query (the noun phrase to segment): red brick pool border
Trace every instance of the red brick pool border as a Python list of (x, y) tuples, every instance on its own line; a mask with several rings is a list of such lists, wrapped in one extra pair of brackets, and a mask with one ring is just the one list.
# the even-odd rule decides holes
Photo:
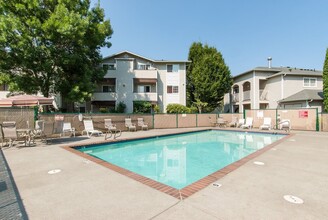
[[(217, 171), (189, 185), (179, 190), (151, 179), (140, 175), (110, 163), (86, 154), (74, 149), (74, 148), (82, 145), (73, 145), (61, 147), (86, 159), (94, 162), (98, 164), (128, 177), (162, 192), (181, 200), (185, 199), (206, 187), (212, 183), (220, 179), (229, 173), (235, 170), (244, 164), (260, 155), (269, 150), (280, 143), (284, 141), (295, 134), (290, 134), (285, 137), (245, 157)], [(96, 144), (109, 143), (108, 141), (103, 141), (89, 144), (85, 146)], [(124, 139), (127, 140), (132, 140), (136, 138), (132, 138), (130, 139)]]

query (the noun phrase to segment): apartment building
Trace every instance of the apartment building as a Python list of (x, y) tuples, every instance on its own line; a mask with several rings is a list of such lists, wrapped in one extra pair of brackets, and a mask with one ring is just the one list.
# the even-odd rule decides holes
[(322, 108), (323, 94), (322, 96), (323, 85), (322, 72), (314, 69), (303, 69), (287, 67), (272, 67), (270, 65), (267, 67), (258, 67), (233, 77), (234, 82), (230, 93), (226, 94), (224, 100), (225, 112), (243, 112), (244, 109), (270, 109), (281, 108), (285, 109), (296, 108), (304, 108), (313, 107), (318, 108), (320, 112)]
[(169, 60), (155, 60), (147, 58), (141, 56), (127, 51), (124, 51), (104, 58), (102, 65), (108, 69), (108, 70), (102, 82), (98, 86), (92, 97), (91, 102), (84, 105), (80, 105), (80, 110), (84, 108), (89, 109), (93, 112), (97, 112), (101, 108), (114, 108), (118, 103), (123, 102), (126, 106), (125, 113), (133, 113), (133, 101), (147, 101), (151, 102), (153, 106), (158, 105), (162, 113), (165, 112), (168, 104), (174, 103), (186, 105), (186, 66), (189, 61)]

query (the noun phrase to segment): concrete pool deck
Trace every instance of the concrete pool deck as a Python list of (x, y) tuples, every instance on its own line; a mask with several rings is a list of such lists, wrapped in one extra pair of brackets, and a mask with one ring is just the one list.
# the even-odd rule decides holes
[[(62, 148), (62, 146), (99, 142), (104, 140), (104, 136), (88, 138), (84, 137), (55, 139), (48, 146), (40, 143), (33, 147), (12, 148), (2, 149), (8, 163), (29, 219), (324, 219), (328, 214), (328, 132), (309, 132), (295, 131), (293, 136), (253, 159), (217, 181), (222, 187), (216, 187), (212, 184), (183, 200), (177, 199), (93, 162), (78, 156)], [(121, 139), (155, 135), (153, 136), (186, 131), (191, 131), (201, 129), (166, 129), (132, 132), (124, 132)], [(283, 195), (294, 195), (304, 200), (304, 204), (293, 204), (284, 200)], [(61, 169), (60, 173), (49, 175), (48, 170)], [(254, 165), (254, 161), (264, 162), (264, 166)]]

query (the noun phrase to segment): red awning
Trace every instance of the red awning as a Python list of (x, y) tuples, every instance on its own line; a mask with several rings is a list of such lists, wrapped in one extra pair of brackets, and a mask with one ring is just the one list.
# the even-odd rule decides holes
[(4, 107), (23, 106), (28, 106), (47, 105), (53, 105), (54, 98), (48, 98), (40, 96), (30, 95), (19, 95), (17, 96), (13, 96), (8, 98), (2, 99), (0, 99), (0, 107)]

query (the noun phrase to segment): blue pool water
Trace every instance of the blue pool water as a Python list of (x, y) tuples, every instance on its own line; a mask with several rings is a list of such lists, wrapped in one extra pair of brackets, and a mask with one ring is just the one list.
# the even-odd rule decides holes
[(106, 161), (164, 184), (180, 189), (212, 173), (217, 171), (230, 164), (284, 137), (286, 135), (278, 135), (258, 133), (236, 132), (212, 130), (208, 131), (196, 132), (144, 139), (99, 145), (88, 147), (80, 147), (78, 150)]

